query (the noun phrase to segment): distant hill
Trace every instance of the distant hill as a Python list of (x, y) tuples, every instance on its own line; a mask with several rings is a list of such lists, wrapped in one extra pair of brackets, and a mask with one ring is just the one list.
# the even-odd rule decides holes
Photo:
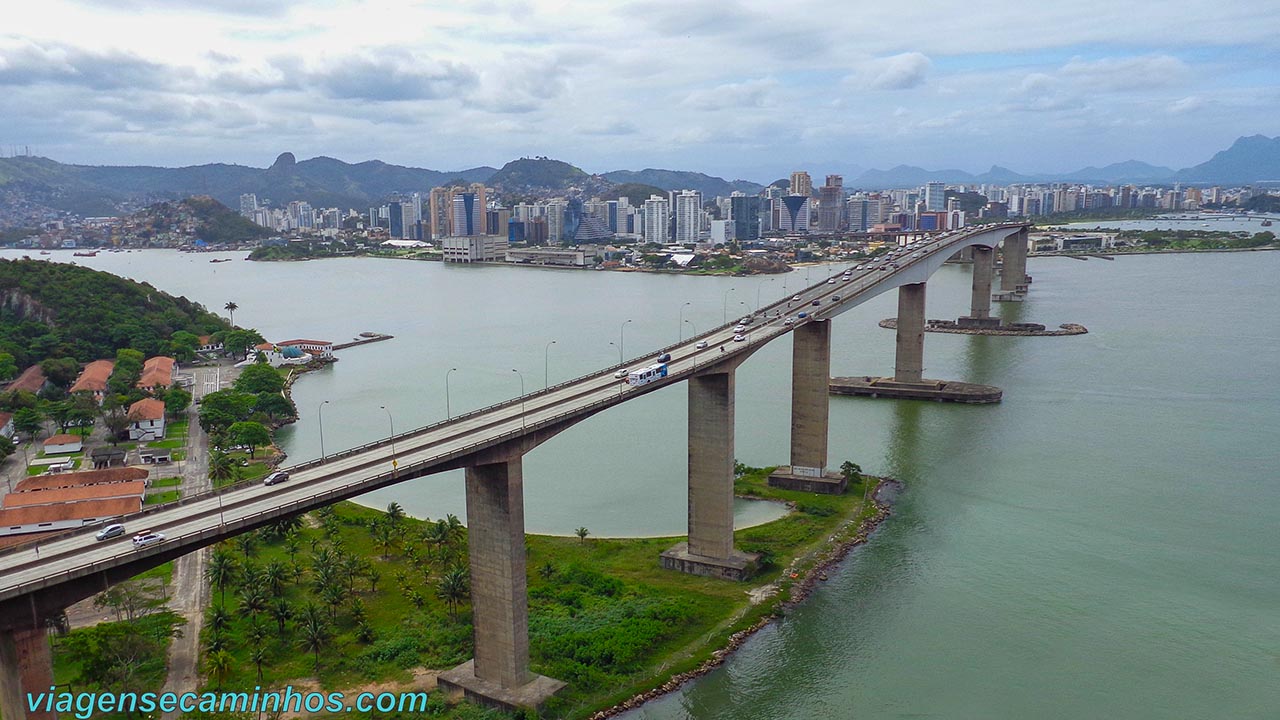
[(522, 158), (508, 163), (488, 178), (488, 183), (497, 188), (503, 188), (507, 191), (538, 188), (561, 190), (576, 185), (581, 185), (587, 182), (591, 176), (581, 169), (562, 161), (545, 158)]
[(1110, 164), (1101, 168), (1089, 167), (1055, 177), (1055, 179), (1065, 182), (1098, 183), (1111, 184), (1129, 182), (1137, 183), (1152, 182), (1168, 182), (1176, 172), (1170, 168), (1152, 165), (1141, 161), (1130, 160), (1123, 162)]
[(625, 183), (615, 186), (614, 191), (617, 197), (627, 197), (630, 203), (634, 207), (642, 206), (649, 197), (656, 194), (665, 197), (667, 191), (661, 188), (655, 186), (638, 183)]
[(139, 232), (151, 237), (180, 228), (190, 228), (192, 242), (199, 239), (210, 245), (243, 243), (270, 236), (273, 232), (250, 221), (211, 197), (205, 196), (194, 196), (178, 201), (167, 201), (155, 204), (130, 216), (131, 224), (140, 228)]
[(12, 353), (20, 367), (48, 358), (69, 357), (81, 362), (114, 357), (118, 348), (131, 347), (150, 355), (166, 352), (171, 334), (182, 329), (199, 335), (230, 329), (226, 322), (184, 297), (174, 297), (149, 285), (77, 265), (24, 259), (20, 260), (0, 260), (0, 352)]
[(1237, 138), (1230, 148), (1216, 153), (1210, 160), (1195, 166), (1178, 171), (1175, 178), (1184, 182), (1229, 183), (1239, 183), (1246, 184), (1261, 181), (1280, 181), (1280, 136), (1271, 138), (1261, 135)]
[(871, 169), (858, 176), (851, 184), (854, 187), (881, 189), (918, 186), (930, 182), (942, 182), (965, 183), (975, 182), (975, 176), (964, 171), (954, 169), (933, 171), (914, 166), (900, 165), (888, 170)]
[(633, 183), (657, 187), (668, 191), (690, 189), (700, 191), (708, 199), (718, 196), (726, 197), (736, 190), (749, 194), (758, 194), (764, 186), (753, 182), (742, 180), (727, 181), (722, 178), (696, 172), (655, 169), (650, 168), (640, 171), (619, 170), (602, 174), (604, 178), (615, 183)]

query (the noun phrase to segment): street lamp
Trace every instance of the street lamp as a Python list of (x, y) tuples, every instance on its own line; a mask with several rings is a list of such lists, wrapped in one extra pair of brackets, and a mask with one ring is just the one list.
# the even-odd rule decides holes
[(326, 455), (324, 447), (323, 420), (323, 406), (330, 403), (328, 400), (324, 400), (318, 407), (319, 429), (321, 456), (321, 461), (323, 464), (326, 460)]
[(551, 345), (557, 344), (554, 339), (546, 344), (544, 351), (544, 389), (549, 387), (549, 349)]
[(691, 305), (691, 302), (686, 302), (681, 305), (679, 313), (680, 321), (678, 325), (678, 342), (682, 340), (683, 322), (683, 314), (684, 308)]
[(449, 388), (449, 375), (453, 372), (457, 370), (457, 367), (449, 369), (446, 373), (445, 381), (446, 393), (446, 405), (447, 419), (451, 419), (450, 399)]
[[(619, 363), (620, 365), (623, 361), (622, 352), (620, 346), (619, 349)], [(608, 344), (612, 346), (618, 347), (617, 343), (610, 341)]]
[(690, 325), (693, 333), (693, 337), (697, 335), (697, 331), (696, 326), (691, 320), (686, 319), (682, 322)]
[(758, 312), (760, 308), (760, 294), (764, 284), (767, 282), (772, 282), (772, 277), (767, 279), (763, 280), (759, 283), (757, 291), (757, 296), (756, 311)]
[(387, 414), (391, 432), (390, 439), (392, 454), (393, 478), (398, 468), (398, 461), (396, 455), (395, 444), (394, 440), (395, 436), (394, 423), (390, 410), (385, 406), (380, 406)]
[(727, 324), (727, 298), (729, 293), (734, 291), (736, 288), (731, 287), (724, 293), (722, 305), (722, 324)]
[(521, 389), (520, 397), (521, 401), (521, 414), (522, 430), (526, 428), (524, 388), (524, 381), (522, 373), (513, 367), (512, 372), (517, 374), (520, 377)]
[(619, 346), (620, 358), (624, 357), (624, 350), (623, 352), (625, 337), (625, 325), (631, 323), (632, 319), (626, 319), (620, 326), (620, 335)]

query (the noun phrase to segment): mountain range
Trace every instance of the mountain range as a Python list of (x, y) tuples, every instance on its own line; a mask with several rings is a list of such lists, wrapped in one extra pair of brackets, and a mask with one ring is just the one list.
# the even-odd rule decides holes
[[(299, 161), (286, 151), (267, 169), (222, 163), (174, 168), (139, 166), (94, 166), (63, 164), (46, 158), (23, 156), (0, 159), (0, 202), (17, 194), (27, 201), (84, 215), (114, 214), (121, 203), (177, 199), (194, 195), (208, 195), (236, 208), (241, 194), (252, 193), (279, 206), (293, 200), (305, 200), (318, 207), (362, 208), (397, 192), (425, 191), (442, 184), (483, 182), (509, 195), (559, 192), (573, 186), (595, 195), (616, 185), (651, 186), (664, 190), (695, 189), (708, 198), (737, 191), (756, 194), (764, 186), (748, 180), (729, 180), (696, 172), (659, 169), (620, 170), (594, 175), (565, 162), (544, 157), (515, 159), (499, 170), (486, 165), (452, 172), (400, 166), (375, 160), (352, 164), (325, 156)], [(1022, 174), (998, 165), (979, 175), (956, 169), (933, 170), (903, 165), (886, 170), (871, 169), (845, 181), (845, 188), (879, 189), (917, 186), (930, 181), (1001, 184), (1047, 182), (1170, 184), (1174, 183), (1245, 184), (1280, 180), (1280, 137), (1244, 136), (1200, 165), (1177, 170), (1133, 160), (1061, 174)]]

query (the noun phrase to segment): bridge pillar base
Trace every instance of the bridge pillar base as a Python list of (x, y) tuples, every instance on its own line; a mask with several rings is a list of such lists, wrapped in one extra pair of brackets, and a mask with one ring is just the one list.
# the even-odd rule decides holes
[(956, 322), (956, 326), (962, 328), (998, 328), (1001, 324), (1001, 318), (962, 316)]
[(442, 674), (437, 679), (438, 688), (449, 694), (462, 693), (467, 700), (488, 707), (496, 708), (506, 712), (515, 712), (523, 708), (539, 710), (544, 703), (566, 686), (566, 683), (544, 676), (534, 674), (529, 682), (515, 687), (505, 688), (477, 677), (474, 670), (474, 660), (470, 660)]
[(758, 570), (759, 554), (745, 552), (735, 549), (731, 549), (727, 558), (716, 558), (690, 553), (687, 544), (683, 542), (660, 554), (660, 565), (665, 569), (701, 576), (738, 581), (749, 579)]
[(0, 631), (0, 713), (7, 720), (54, 720), (56, 714), (42, 710), (28, 711), (26, 699), (28, 694), (47, 693), (53, 684), (52, 656), (46, 629), (42, 628), (17, 628)]
[[(768, 486), (782, 489), (819, 494), (827, 494), (836, 495), (843, 494), (847, 488), (847, 480), (842, 474), (831, 472), (825, 472), (818, 474), (797, 474), (792, 466), (781, 466), (768, 477)], [(815, 470), (809, 468), (803, 470)]]
[(993, 293), (992, 298), (992, 302), (1021, 302), (1025, 300), (1025, 292), (1021, 293), (1014, 291), (1005, 292)]

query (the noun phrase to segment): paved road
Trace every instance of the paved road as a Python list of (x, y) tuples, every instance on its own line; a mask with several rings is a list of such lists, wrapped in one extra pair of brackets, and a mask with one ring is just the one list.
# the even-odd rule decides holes
[[(704, 366), (754, 349), (793, 329), (783, 321), (803, 310), (810, 315), (796, 324), (834, 316), (902, 283), (921, 282), (949, 256), (967, 244), (969, 236), (991, 231), (1007, 234), (1023, 226), (1012, 224), (971, 231), (955, 231), (918, 244), (893, 259), (868, 263), (850, 274), (849, 280), (823, 281), (760, 310), (742, 341), (735, 341), (732, 328), (724, 326), (669, 348), (668, 377), (637, 387), (630, 387), (613, 376), (619, 366), (385, 440), (330, 456), (327, 461), (306, 463), (290, 468), (290, 481), (270, 487), (249, 483), (215, 496), (192, 498), (175, 507), (154, 512), (135, 522), (166, 534), (168, 542), (134, 551), (127, 536), (96, 544), (84, 533), (61, 537), (31, 548), (0, 554), (0, 600), (5, 600), (135, 559), (163, 552), (177, 544), (198, 547), (237, 533), (239, 527), (305, 511), (447, 465), (479, 451), (524, 436), (529, 429), (572, 421), (645, 393), (689, 378)], [(643, 366), (654, 361), (652, 354), (628, 362), (629, 367)], [(401, 475), (393, 475), (393, 462), (398, 463)], [(696, 347), (705, 339), (707, 348)]]

